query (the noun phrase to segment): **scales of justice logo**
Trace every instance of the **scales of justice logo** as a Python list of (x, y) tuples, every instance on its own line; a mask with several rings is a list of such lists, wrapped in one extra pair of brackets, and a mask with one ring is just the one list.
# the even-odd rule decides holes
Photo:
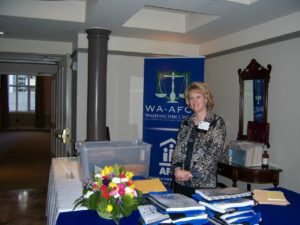
[(159, 98), (163, 98), (167, 99), (167, 103), (178, 103), (179, 98), (184, 98), (184, 92), (186, 88), (190, 82), (190, 73), (188, 72), (183, 73), (181, 72), (171, 71), (173, 72), (159, 72), (157, 73), (156, 82), (156, 89), (155, 96)]

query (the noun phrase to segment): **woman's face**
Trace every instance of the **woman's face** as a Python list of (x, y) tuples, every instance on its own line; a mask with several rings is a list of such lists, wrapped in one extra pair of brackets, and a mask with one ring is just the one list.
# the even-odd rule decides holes
[(197, 113), (198, 112), (202, 112), (203, 110), (207, 110), (206, 108), (207, 100), (205, 96), (200, 92), (196, 90), (191, 90), (189, 93), (189, 103), (190, 107), (193, 111)]

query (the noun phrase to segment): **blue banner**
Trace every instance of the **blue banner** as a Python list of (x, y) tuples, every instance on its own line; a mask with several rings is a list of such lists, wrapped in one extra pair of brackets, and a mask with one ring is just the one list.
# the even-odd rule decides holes
[(264, 80), (260, 79), (256, 80), (253, 80), (253, 109), (254, 117), (253, 115), (254, 121), (260, 122), (263, 122), (264, 118)]
[(204, 81), (204, 57), (184, 58), (173, 58), (146, 58), (144, 62), (144, 98), (143, 121), (143, 141), (144, 141), (152, 145), (150, 165), (150, 177), (152, 178), (159, 177), (162, 182), (167, 186), (169, 186), (171, 182), (170, 166), (171, 164), (171, 156), (176, 144), (176, 137), (181, 121), (192, 113), (188, 106), (185, 104), (184, 93), (186, 87), (193, 81)]

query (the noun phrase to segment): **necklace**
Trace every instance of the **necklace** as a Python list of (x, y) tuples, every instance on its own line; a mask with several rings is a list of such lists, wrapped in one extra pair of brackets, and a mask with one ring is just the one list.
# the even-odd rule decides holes
[(197, 125), (202, 121), (204, 121), (204, 120), (206, 116), (206, 112), (204, 116), (202, 115), (198, 118), (196, 114), (195, 117), (193, 119), (194, 124)]

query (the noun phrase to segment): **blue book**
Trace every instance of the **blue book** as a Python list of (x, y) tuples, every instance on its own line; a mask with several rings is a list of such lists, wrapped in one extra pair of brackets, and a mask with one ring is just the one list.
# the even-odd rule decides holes
[(232, 212), (224, 214), (216, 213), (209, 213), (208, 221), (212, 224), (215, 225), (219, 225), (238, 224), (257, 225), (261, 222), (262, 218), (261, 217), (261, 213), (259, 212), (255, 212), (252, 210), (248, 210), (246, 211), (240, 211)]
[(142, 205), (138, 206), (138, 209), (141, 216), (144, 222), (144, 224), (151, 224), (159, 222), (170, 218), (168, 214), (164, 214), (159, 212), (154, 206), (149, 204), (150, 205)]
[(259, 224), (262, 219), (261, 217), (261, 213), (259, 212), (255, 213), (251, 214), (253, 215), (242, 215), (232, 218), (228, 219), (224, 219), (224, 221), (228, 224), (245, 224), (245, 223), (250, 225), (254, 225)]
[(195, 195), (192, 197), (202, 198), (208, 201), (217, 200), (229, 199), (236, 198), (252, 196), (252, 195), (251, 191), (247, 191), (234, 187), (226, 187), (228, 188), (224, 188), (204, 189), (198, 189), (195, 191)]
[(233, 211), (239, 211), (248, 209), (252, 209), (255, 203), (254, 200), (243, 198), (237, 198), (235, 199), (231, 199), (215, 201), (201, 201), (201, 199), (198, 203), (213, 211), (215, 211), (221, 213), (225, 213)]
[(187, 213), (192, 212), (203, 212), (205, 209), (205, 207), (197, 203), (197, 201), (181, 194), (175, 193), (147, 193), (149, 194), (145, 196), (150, 202), (152, 204), (160, 210), (165, 213), (176, 213), (180, 212), (180, 213), (184, 212), (187, 216)]

